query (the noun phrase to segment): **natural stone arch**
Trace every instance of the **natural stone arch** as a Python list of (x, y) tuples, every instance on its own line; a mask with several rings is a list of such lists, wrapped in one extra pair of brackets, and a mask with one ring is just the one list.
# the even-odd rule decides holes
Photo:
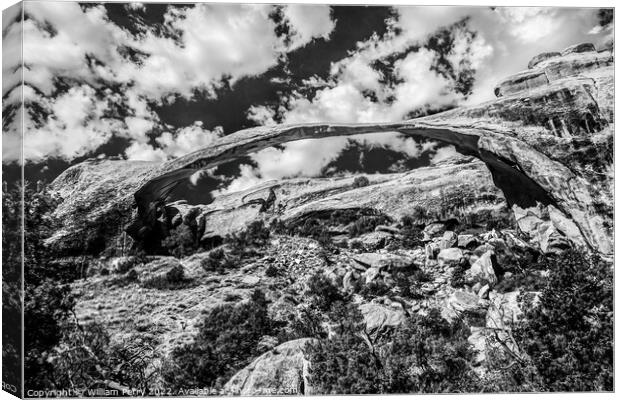
[(596, 213), (585, 181), (573, 173), (569, 168), (538, 151), (506, 130), (498, 130), (491, 126), (479, 127), (421, 120), (389, 124), (306, 124), (251, 128), (223, 137), (210, 146), (164, 164), (150, 175), (156, 177), (148, 181), (136, 191), (135, 196), (139, 217), (145, 218), (152, 206), (163, 198), (169, 189), (198, 170), (210, 168), (244, 155), (275, 145), (297, 140), (385, 132), (397, 132), (407, 136), (431, 139), (455, 146), (460, 152), (480, 158), (489, 168), (496, 184), (505, 194), (508, 202), (524, 207), (534, 206), (536, 202), (553, 205), (576, 224), (588, 246), (604, 254), (612, 254), (611, 240), (604, 227), (604, 219)]

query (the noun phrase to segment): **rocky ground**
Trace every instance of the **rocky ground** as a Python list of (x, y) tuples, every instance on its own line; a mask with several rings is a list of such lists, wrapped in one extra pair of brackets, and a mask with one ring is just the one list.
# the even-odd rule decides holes
[[(341, 291), (352, 295), (352, 302), (358, 305), (369, 331), (374, 332), (399, 325), (409, 314), (426, 314), (430, 308), (439, 308), (446, 319), (472, 317), (470, 342), (480, 352), (477, 360), (482, 369), (486, 352), (494, 346), (495, 329), (509, 332), (511, 324), (519, 315), (517, 296), (524, 289), (510, 283), (511, 275), (518, 272), (514, 260), (522, 258), (524, 254), (538, 254), (538, 248), (511, 229), (491, 230), (472, 229), (461, 232), (448, 229), (447, 223), (435, 222), (423, 227), (420, 246), (405, 249), (399, 244), (404, 228), (399, 224), (377, 226), (375, 230), (356, 237), (334, 237), (339, 244), (335, 251), (326, 252), (321, 243), (311, 238), (274, 234), (256, 256), (222, 273), (205, 271), (203, 263), (215, 249), (179, 259), (168, 256), (149, 257), (142, 262), (132, 257), (114, 258), (94, 265), (91, 277), (76, 282), (72, 287), (79, 298), (76, 311), (79, 321), (85, 324), (96, 321), (114, 332), (114, 340), (124, 341), (144, 337), (155, 340), (158, 354), (165, 355), (175, 348), (194, 339), (206, 310), (228, 303), (234, 304), (248, 299), (254, 289), (262, 289), (270, 303), (270, 313), (273, 319), (285, 321), (307, 307), (306, 284), (309, 278), (318, 273), (325, 274)], [(274, 341), (270, 344), (279, 348), (275, 353), (270, 349), (240, 374), (247, 375), (241, 384), (238, 375), (228, 383), (246, 395), (264, 387), (289, 387), (288, 377), (277, 374), (280, 363), (286, 363), (287, 371), (304, 369), (304, 358), (299, 356), (304, 341), (280, 344)], [(415, 294), (404, 294), (394, 281), (397, 274), (412, 276), (415, 272), (424, 279), (417, 283)], [(158, 287), (148, 283), (159, 277), (165, 281), (175, 269), (182, 271), (182, 278), (174, 279), (174, 286)], [(374, 293), (372, 287), (386, 287)], [(291, 351), (282, 355), (282, 346)]]
[[(173, 350), (194, 342), (208, 313), (217, 307), (247, 303), (258, 288), (266, 296), (270, 320), (286, 323), (299, 319), (309, 306), (309, 281), (320, 273), (362, 313), (366, 332), (375, 335), (398, 326), (413, 315), (424, 315), (437, 308), (446, 321), (463, 320), (470, 331), (468, 341), (476, 351), (475, 370), (480, 377), (497, 368), (490, 354), (518, 351), (510, 330), (520, 317), (523, 300), (536, 301), (548, 271), (537, 266), (537, 259), (572, 249), (611, 258), (613, 168), (610, 145), (613, 141), (612, 90), (613, 54), (583, 46), (532, 60), (529, 69), (498, 84), (496, 101), (397, 124), (258, 128), (230, 135), (212, 146), (163, 165), (92, 160), (69, 169), (52, 184), (51, 191), (62, 199), (54, 215), (64, 222), (47, 243), (72, 258), (77, 250), (103, 243), (94, 255), (83, 256), (86, 272), (70, 286), (77, 300), (74, 314), (81, 325), (104, 324), (115, 343), (151, 342), (155, 361), (149, 368), (156, 371)], [(181, 199), (170, 200), (168, 186), (187, 181), (196, 171), (290, 140), (391, 130), (455, 145), (464, 155), (406, 172), (378, 174), (343, 174), (337, 177), (301, 177), (263, 183), (243, 191), (218, 195), (203, 204)], [(258, 347), (262, 354), (252, 359), (222, 386), (233, 393), (256, 394), (267, 388), (294, 388), (298, 393), (313, 394), (304, 350), (316, 337), (299, 337), (289, 340), (266, 335)], [(237, 238), (253, 224), (260, 224), (259, 231)], [(585, 84), (584, 78), (593, 78), (598, 85)], [(326, 317), (324, 321), (326, 331), (333, 334)], [(553, 81), (542, 81), (545, 70)]]

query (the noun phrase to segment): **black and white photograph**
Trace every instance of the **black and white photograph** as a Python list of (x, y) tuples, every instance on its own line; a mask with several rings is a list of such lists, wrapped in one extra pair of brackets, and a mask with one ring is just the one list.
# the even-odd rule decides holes
[(2, 27), (2, 390), (19, 398), (276, 396), (466, 394), (614, 392), (614, 118), (615, 112), (614, 5), (546, 6), (389, 4), (37, 1), (3, 4)]

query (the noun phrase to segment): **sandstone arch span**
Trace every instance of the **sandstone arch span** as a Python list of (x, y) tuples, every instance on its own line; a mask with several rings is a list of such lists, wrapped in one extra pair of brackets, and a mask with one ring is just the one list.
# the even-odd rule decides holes
[(307, 124), (252, 128), (238, 132), (222, 138), (211, 146), (164, 164), (152, 172), (156, 177), (143, 184), (134, 194), (139, 216), (145, 219), (151, 206), (165, 196), (174, 185), (199, 170), (213, 167), (237, 157), (275, 145), (295, 140), (385, 132), (397, 132), (407, 136), (431, 139), (456, 146), (461, 152), (478, 157), (489, 167), (496, 184), (504, 193), (509, 203), (525, 207), (533, 206), (537, 202), (554, 205), (576, 224), (589, 247), (604, 254), (611, 254), (613, 245), (605, 227), (603, 217), (596, 213), (586, 182), (567, 167), (535, 149), (519, 138), (515, 132), (503, 127), (490, 125), (480, 126), (461, 124), (451, 124), (441, 121), (434, 121), (429, 118), (390, 124)]

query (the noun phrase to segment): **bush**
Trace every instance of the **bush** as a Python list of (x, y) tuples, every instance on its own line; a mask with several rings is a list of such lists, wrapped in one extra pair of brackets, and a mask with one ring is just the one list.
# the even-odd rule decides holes
[(450, 279), (450, 285), (454, 288), (460, 288), (464, 287), (466, 283), (465, 276), (466, 271), (470, 268), (470, 266), (467, 261), (464, 260), (455, 266)]
[(318, 309), (322, 311), (328, 311), (334, 303), (343, 300), (343, 296), (336, 286), (331, 281), (331, 280), (321, 273), (314, 274), (316, 275), (311, 276), (307, 283), (307, 289), (306, 293), (310, 298), (311, 304)]
[(365, 249), (365, 247), (363, 243), (359, 240), (353, 240), (349, 242), (349, 245), (350, 249), (355, 250), (359, 250), (364, 251)]
[(188, 281), (185, 277), (184, 272), (184, 268), (180, 265), (175, 265), (164, 273), (159, 273), (147, 278), (142, 281), (142, 286), (146, 288), (165, 290), (163, 289), (177, 289), (183, 287), (185, 287)]
[(162, 241), (162, 246), (168, 250), (169, 254), (173, 255), (174, 257), (181, 258), (195, 253), (200, 247), (195, 238), (189, 226), (182, 224), (170, 232), (169, 236)]
[(519, 290), (528, 291), (540, 291), (545, 287), (546, 281), (540, 274), (536, 274), (529, 271), (520, 271), (508, 276), (505, 275), (499, 282), (494, 289), (498, 292), (503, 293)]
[(421, 269), (416, 269), (412, 275), (409, 275), (404, 272), (399, 272), (394, 275), (396, 285), (395, 286), (401, 296), (418, 300), (425, 297), (421, 291), (421, 287), (423, 283), (431, 281), (432, 277)]
[(268, 277), (277, 277), (280, 273), (279, 269), (273, 265), (269, 265), (266, 269), (265, 271), (265, 275)]
[(415, 223), (419, 220), (413, 216), (406, 215), (401, 218), (401, 231), (402, 237), (401, 242), (401, 246), (407, 248), (412, 248), (423, 247), (424, 243), (422, 242), (423, 234), (423, 226)]
[(280, 335), (282, 342), (288, 341), (301, 338), (323, 338), (328, 336), (323, 327), (324, 313), (312, 307), (305, 307), (300, 310), (298, 315), (291, 315), (287, 326), (282, 331)]
[(225, 238), (225, 243), (228, 244), (237, 252), (243, 253), (248, 247), (261, 247), (266, 245), (270, 236), (270, 230), (265, 225), (263, 220), (259, 220), (252, 222), (246, 226), (246, 229), (240, 232), (229, 235)]
[(74, 324), (67, 325), (63, 331), (62, 345), (54, 349), (49, 358), (53, 366), (52, 380), (58, 388), (82, 390), (95, 387), (101, 382), (108, 380), (131, 389), (140, 389), (148, 391), (154, 385), (156, 378), (156, 369), (154, 363), (156, 356), (154, 341), (148, 336), (136, 333), (122, 342), (113, 342), (104, 326), (96, 323), (82, 326)]
[(317, 213), (298, 220), (289, 222), (285, 230), (287, 234), (300, 236), (311, 237), (318, 241), (325, 247), (331, 247), (332, 241), (330, 233), (330, 227), (335, 227), (346, 226), (348, 233), (351, 238), (356, 237), (368, 232), (372, 232), (378, 225), (390, 223), (391, 219), (385, 215), (377, 213), (374, 209), (364, 209), (352, 209), (336, 210), (321, 214)]
[(518, 344), (531, 358), (545, 385), (545, 390), (556, 391), (613, 391), (613, 276), (612, 265), (596, 257), (572, 249), (557, 258), (546, 260), (550, 271), (549, 279), (536, 305), (526, 302), (523, 319), (514, 332)]
[(383, 280), (376, 280), (368, 283), (362, 286), (359, 294), (366, 299), (370, 299), (386, 295), (391, 292), (391, 287), (386, 284)]
[(365, 176), (359, 176), (355, 178), (353, 182), (353, 187), (356, 188), (364, 187), (369, 185), (370, 183), (369, 179)]
[(469, 332), (461, 322), (449, 323), (442, 319), (439, 310), (431, 310), (428, 316), (414, 315), (392, 332), (377, 338), (364, 334), (364, 324), (361, 314), (355, 305), (341, 305), (334, 310), (334, 319), (338, 321), (335, 334), (329, 338), (320, 340), (315, 344), (309, 344), (306, 349), (306, 355), (310, 363), (309, 380), (314, 390), (320, 394), (369, 394), (392, 393), (427, 393), (469, 391), (476, 390), (475, 383), (477, 378), (471, 367), (474, 354), (467, 340)]
[(223, 248), (219, 248), (211, 251), (207, 257), (201, 261), (201, 267), (207, 272), (213, 272), (224, 273), (226, 270), (234, 268), (238, 263), (239, 260), (235, 257), (227, 255)]
[(263, 293), (257, 289), (249, 301), (240, 303), (235, 305), (227, 304), (215, 307), (208, 312), (204, 318), (198, 334), (192, 343), (175, 348), (162, 367), (162, 376), (167, 386), (173, 389), (196, 387), (203, 388), (220, 387), (236, 372), (247, 365), (254, 358), (259, 355), (258, 343), (264, 335), (277, 336), (278, 325), (268, 317), (267, 302)]

